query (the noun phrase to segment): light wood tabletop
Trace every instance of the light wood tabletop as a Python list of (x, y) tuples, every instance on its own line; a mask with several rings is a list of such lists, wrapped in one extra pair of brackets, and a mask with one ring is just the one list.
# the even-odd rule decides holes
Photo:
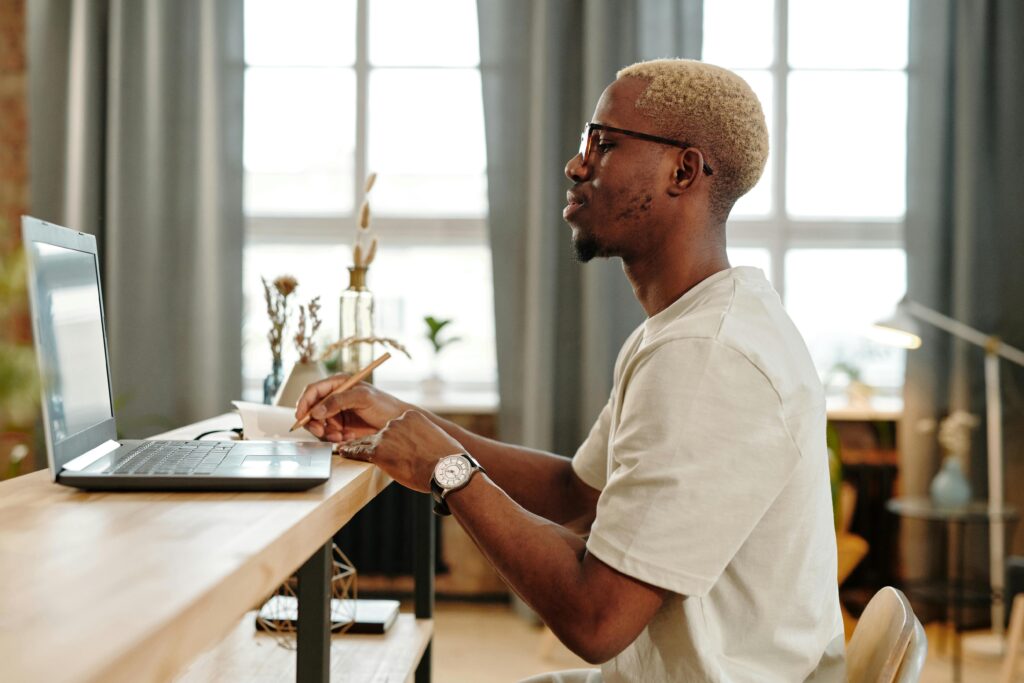
[[(45, 470), (0, 484), (0, 677), (5, 681), (167, 681), (238, 626), (241, 615), (257, 606), (391, 480), (379, 470), (367, 464), (335, 458), (330, 481), (303, 493), (90, 493), (54, 484)], [(238, 423), (230, 414), (164, 436), (185, 439), (220, 425)]]

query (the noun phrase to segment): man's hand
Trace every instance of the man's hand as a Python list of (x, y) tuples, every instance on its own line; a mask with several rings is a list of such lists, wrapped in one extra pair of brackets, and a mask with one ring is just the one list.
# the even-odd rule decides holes
[[(311, 419), (305, 428), (320, 439), (335, 442), (347, 441), (376, 433), (390, 420), (399, 416), (413, 407), (366, 383), (361, 383), (339, 395), (330, 395), (348, 379), (349, 375), (339, 374), (307, 386), (296, 407), (296, 419), (302, 419), (312, 408)], [(326, 397), (323, 405), (313, 407)]]
[(389, 421), (379, 433), (342, 445), (341, 453), (346, 457), (375, 464), (400, 484), (413, 490), (426, 493), (430, 491), (430, 481), (437, 462), (445, 456), (465, 451), (461, 444), (417, 411), (409, 410)]

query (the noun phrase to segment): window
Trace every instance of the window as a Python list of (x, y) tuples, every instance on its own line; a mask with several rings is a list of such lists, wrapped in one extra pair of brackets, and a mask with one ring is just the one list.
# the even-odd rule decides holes
[[(465, 389), (493, 388), (496, 384), (491, 263), (484, 218), (487, 210), (486, 163), (475, 0), (428, 3), (403, 0), (245, 0), (246, 73), (244, 162), (247, 235), (244, 268), (245, 301), (243, 365), (245, 397), (257, 401), (271, 361), (266, 340), (268, 327), (260, 279), (290, 273), (299, 279), (298, 303), (321, 296), (323, 343), (338, 339), (338, 296), (346, 286), (364, 180), (369, 170), (379, 174), (371, 195), (372, 223), (381, 245), (368, 277), (375, 296), (378, 335), (396, 338), (410, 349), (412, 362), (400, 356), (375, 372), (376, 382), (394, 389), (410, 388), (433, 371), (431, 347), (424, 337), (426, 315), (454, 319), (449, 332), (462, 338), (454, 351), (441, 354), (439, 372), (451, 385)], [(284, 346), (286, 368), (296, 355), (288, 339)]]
[(708, 0), (704, 4), (704, 60), (740, 72), (762, 100), (771, 137), (771, 150), (765, 173), (758, 185), (736, 204), (728, 227), (731, 262), (764, 268), (806, 340), (822, 378), (833, 392), (849, 377), (837, 379), (839, 368), (850, 368), (881, 394), (897, 395), (903, 384), (904, 352), (877, 345), (861, 334), (874, 321), (890, 313), (906, 290), (906, 262), (902, 236), (905, 207), (908, 0), (736, 0), (726, 3)]

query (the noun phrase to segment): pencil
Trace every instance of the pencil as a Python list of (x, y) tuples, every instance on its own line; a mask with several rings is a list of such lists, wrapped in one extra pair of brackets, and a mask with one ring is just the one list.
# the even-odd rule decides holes
[(379, 366), (390, 357), (390, 353), (386, 352), (383, 355), (352, 376), (347, 380), (336, 390), (324, 398), (315, 405), (307, 412), (306, 416), (295, 422), (289, 430), (291, 432), (306, 425), (310, 421), (312, 410), (326, 401), (330, 397), (344, 392), (350, 389), (371, 374), (373, 370)]

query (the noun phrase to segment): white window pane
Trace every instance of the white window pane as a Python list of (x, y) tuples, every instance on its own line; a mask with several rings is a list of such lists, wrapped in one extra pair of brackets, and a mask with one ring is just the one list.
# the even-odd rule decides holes
[(248, 68), (246, 75), (244, 160), (246, 169), (245, 205), (248, 214), (314, 214), (351, 212), (353, 208), (355, 128), (355, 78), (352, 70), (331, 68), (258, 68)]
[(703, 60), (713, 64), (734, 68), (762, 68), (770, 66), (773, 60), (774, 45), (773, 16), (775, 3), (771, 0), (731, 0), (727, 2), (715, 0), (703, 2)]
[(369, 102), (368, 139), (369, 169), (378, 173), (378, 181), (373, 192), (373, 208), (382, 215), (411, 215), (482, 216), (486, 211), (486, 160), (480, 75), (476, 69), (378, 69), (371, 72)]
[(905, 358), (904, 350), (881, 345), (869, 339), (865, 334), (872, 324), (891, 315), (906, 289), (906, 253), (900, 249), (792, 249), (786, 255), (786, 307), (807, 343), (822, 380), (846, 381), (835, 376), (838, 365), (846, 365), (858, 371), (860, 381), (884, 391), (902, 387)]
[(478, 24), (475, 0), (446, 0), (442, 2), (425, 2), (421, 0), (371, 0), (369, 7), (369, 56), (372, 64), (391, 66), (475, 66), (479, 64)]
[(740, 266), (748, 266), (759, 268), (764, 273), (766, 278), (771, 282), (772, 272), (772, 261), (770, 251), (765, 248), (743, 247), (727, 247), (728, 258), (731, 266), (735, 267)]
[(467, 388), (494, 387), (497, 381), (494, 330), (492, 271), (490, 249), (486, 245), (397, 246), (383, 249), (374, 264), (370, 287), (377, 299), (377, 322), (382, 334), (399, 338), (408, 348), (414, 359), (386, 363), (374, 377), (380, 385), (417, 382), (431, 375), (434, 351), (425, 336), (427, 328), (423, 318), (428, 315), (454, 321), (444, 329), (444, 336), (457, 336), (462, 339), (442, 351), (438, 359), (438, 372), (446, 382)]
[(795, 68), (904, 69), (907, 63), (908, 41), (908, 0), (789, 0), (789, 64)]
[(245, 0), (245, 56), (248, 64), (263, 65), (345, 66), (354, 64), (355, 56), (356, 0)]
[(803, 217), (866, 218), (901, 218), (905, 211), (905, 189), (907, 78), (904, 72), (794, 72), (790, 74), (787, 137), (787, 208), (790, 215)]
[[(730, 217), (763, 217), (769, 215), (772, 211), (773, 176), (772, 169), (773, 161), (771, 139), (770, 139), (769, 154), (764, 171), (758, 183), (734, 205)], [(766, 118), (766, 122), (770, 135), (774, 128), (774, 86), (771, 73), (767, 71), (741, 71), (736, 72), (746, 80), (759, 99)]]
[[(384, 243), (368, 275), (368, 286), (375, 296), (377, 334), (395, 338), (408, 347), (413, 360), (394, 352), (394, 358), (374, 373), (377, 384), (411, 388), (433, 372), (432, 348), (424, 335), (427, 328), (422, 318), (427, 315), (454, 320), (445, 331), (462, 338), (440, 354), (438, 368), (441, 377), (459, 388), (494, 388), (496, 381), (491, 253), (486, 245), (441, 246), (389, 246)], [(262, 400), (262, 381), (272, 366), (266, 335), (269, 329), (260, 276), (270, 279), (285, 273), (295, 276), (301, 284), (293, 301), (297, 305), (321, 295), (323, 325), (319, 337), (319, 348), (338, 338), (338, 296), (348, 284), (349, 247), (344, 245), (261, 243), (246, 247), (244, 266), (243, 372), (247, 400)], [(291, 339), (296, 314), (293, 309), (283, 351), (285, 370), (298, 358)]]

